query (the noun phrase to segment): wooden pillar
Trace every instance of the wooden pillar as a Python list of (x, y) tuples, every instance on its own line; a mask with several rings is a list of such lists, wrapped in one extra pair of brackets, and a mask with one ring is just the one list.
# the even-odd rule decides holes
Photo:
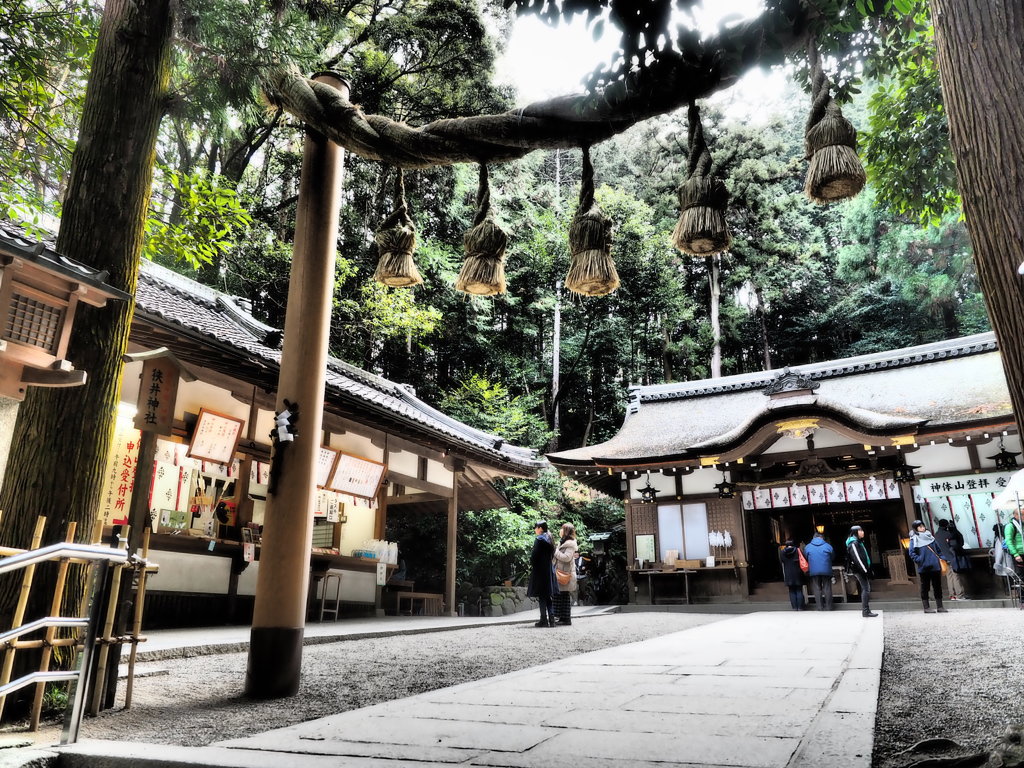
[(453, 490), (452, 495), (448, 502), (446, 562), (444, 599), (447, 607), (448, 615), (453, 616), (457, 614), (455, 605), (456, 591), (456, 555), (458, 500), (458, 487), (463, 468), (457, 465), (453, 474)]
[[(272, 461), (280, 463), (275, 493), (268, 495), (245, 686), (246, 695), (258, 698), (274, 698), (293, 695), (299, 690), (316, 483), (316, 469), (322, 425), (325, 379), (341, 194), (343, 153), (340, 147), (308, 128), (306, 133), (276, 407), (278, 413), (286, 408), (285, 400), (298, 406), (297, 435), (293, 442), (278, 444)], [(348, 85), (335, 74), (320, 74), (315, 80), (335, 87), (347, 99)]]

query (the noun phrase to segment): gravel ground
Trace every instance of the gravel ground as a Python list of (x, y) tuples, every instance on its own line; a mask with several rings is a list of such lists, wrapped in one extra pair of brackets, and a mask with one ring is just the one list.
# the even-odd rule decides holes
[[(138, 664), (139, 673), (152, 675), (136, 679), (132, 710), (115, 709), (83, 722), (81, 738), (126, 739), (154, 743), (197, 745), (260, 732), (396, 698), (516, 670), (584, 652), (679, 631), (730, 616), (675, 613), (629, 613), (577, 619), (572, 626), (540, 631), (531, 625), (508, 625), (425, 634), (346, 641), (304, 648), (301, 693), (287, 701), (253, 702), (239, 698), (247, 663), (245, 653), (204, 656)], [(1023, 613), (1010, 609), (957, 610), (941, 615), (893, 611), (885, 615), (885, 646), (873, 761), (877, 768), (905, 767), (920, 757), (899, 753), (927, 737), (953, 738), (968, 751), (988, 750), (1009, 723), (1024, 723), (1024, 656), (1021, 652)], [(38, 733), (37, 744), (55, 743), (60, 733), (53, 725)]]
[(908, 765), (913, 760), (897, 753), (924, 739), (944, 737), (956, 741), (970, 751), (988, 751), (1010, 723), (1024, 723), (1024, 648), (1024, 612), (1008, 608), (953, 610), (946, 614), (890, 612), (884, 616), (885, 642), (879, 703), (876, 720), (873, 765), (882, 768)]

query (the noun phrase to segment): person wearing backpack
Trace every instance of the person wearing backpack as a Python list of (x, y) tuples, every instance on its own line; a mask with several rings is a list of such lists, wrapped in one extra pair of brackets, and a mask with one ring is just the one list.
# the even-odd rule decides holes
[(858, 525), (852, 525), (846, 542), (847, 556), (847, 570), (856, 577), (860, 588), (863, 617), (877, 617), (877, 613), (872, 612), (869, 605), (870, 588), (870, 559), (863, 541), (865, 533), (862, 527)]
[(792, 609), (796, 611), (804, 610), (805, 598), (803, 589), (805, 581), (805, 574), (804, 570), (807, 564), (802, 553), (792, 540), (787, 540), (784, 547), (780, 549), (779, 557), (783, 572), (783, 580), (789, 590), (789, 596)]
[(808, 571), (818, 610), (832, 610), (833, 606), (832, 581), (833, 575), (832, 571), (834, 550), (824, 539), (821, 533), (816, 532), (810, 543), (805, 547), (805, 553), (809, 566)]

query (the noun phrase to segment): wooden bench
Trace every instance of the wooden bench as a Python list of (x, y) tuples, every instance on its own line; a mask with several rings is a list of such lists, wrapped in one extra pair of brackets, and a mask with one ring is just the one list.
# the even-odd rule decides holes
[(419, 602), (420, 615), (429, 616), (440, 616), (442, 612), (443, 600), (443, 595), (436, 593), (410, 592), (396, 592), (398, 613), (402, 615), (413, 615)]

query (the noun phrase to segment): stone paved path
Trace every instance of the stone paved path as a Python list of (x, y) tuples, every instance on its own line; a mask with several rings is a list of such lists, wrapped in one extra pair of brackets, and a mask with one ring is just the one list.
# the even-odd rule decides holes
[(525, 768), (563, 766), (652, 768), (674, 766), (732, 766), (809, 768), (823, 765), (864, 768), (870, 766), (883, 643), (882, 618), (866, 619), (853, 611), (796, 613), (779, 611), (747, 614), (646, 641), (606, 649), (527, 669), (201, 748), (157, 747), (120, 742), (84, 742), (62, 750), (61, 766), (143, 766), (351, 767), (465, 765)]

